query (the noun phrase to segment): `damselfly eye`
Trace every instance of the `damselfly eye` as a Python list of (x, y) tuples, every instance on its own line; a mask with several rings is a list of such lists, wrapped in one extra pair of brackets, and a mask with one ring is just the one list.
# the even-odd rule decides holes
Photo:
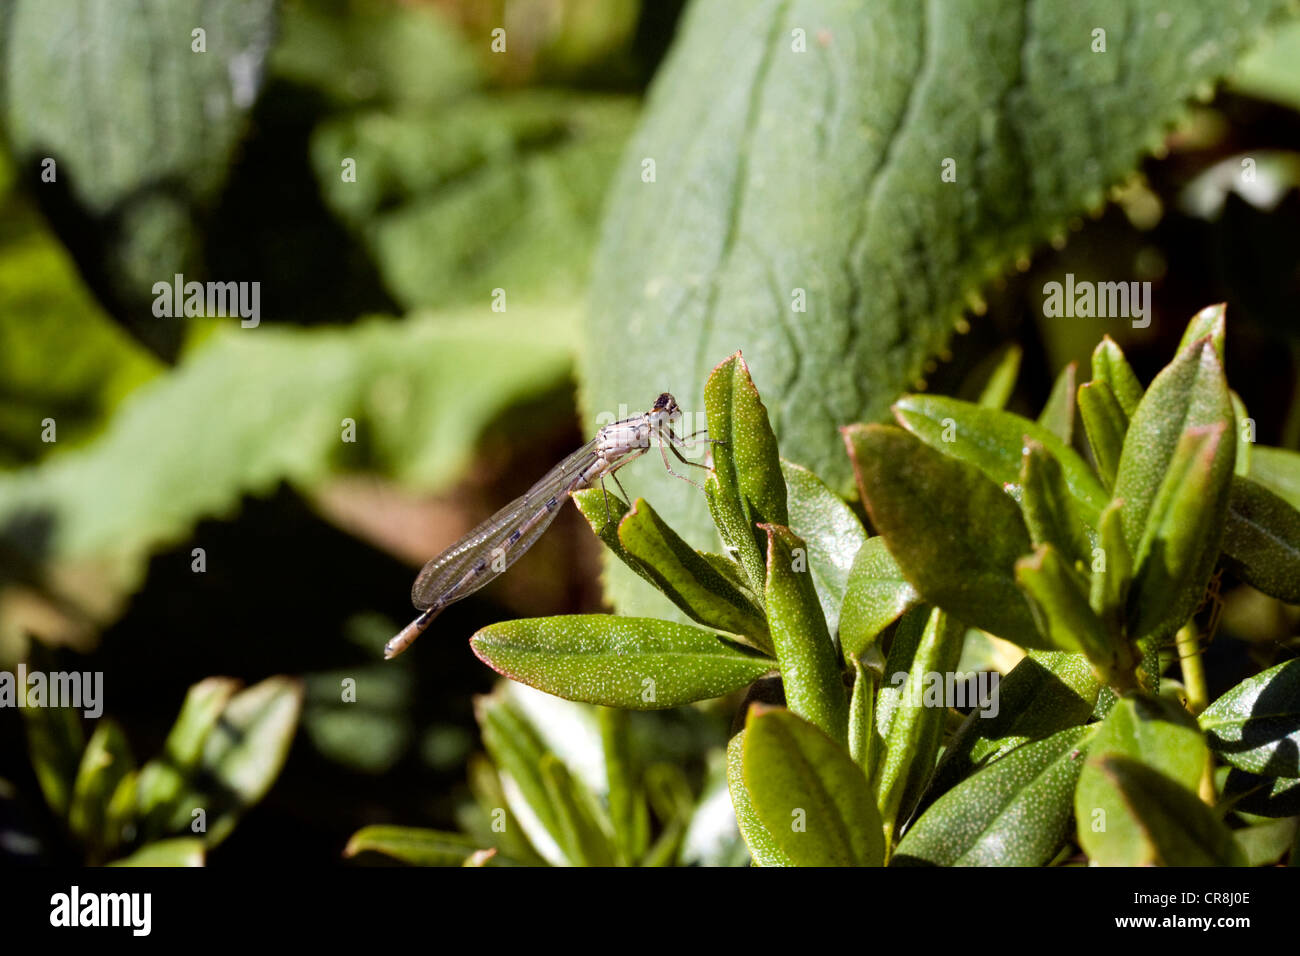
[(660, 395), (654, 403), (653, 410), (658, 411), (666, 411), (671, 415), (678, 410), (677, 402), (671, 394), (665, 392)]

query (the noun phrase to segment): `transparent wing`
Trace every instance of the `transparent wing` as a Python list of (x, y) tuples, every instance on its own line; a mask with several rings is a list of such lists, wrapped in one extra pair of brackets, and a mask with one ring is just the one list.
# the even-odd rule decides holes
[(420, 610), (460, 600), (489, 583), (511, 566), (549, 526), (570, 491), (579, 486), (582, 473), (598, 460), (597, 443), (594, 439), (559, 463), (523, 495), (501, 509), (423, 567), (412, 588), (412, 603)]

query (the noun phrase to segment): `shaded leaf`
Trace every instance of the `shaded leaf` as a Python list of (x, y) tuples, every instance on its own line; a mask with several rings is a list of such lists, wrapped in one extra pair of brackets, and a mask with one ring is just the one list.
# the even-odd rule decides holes
[(177, 838), (162, 840), (147, 844), (128, 856), (113, 862), (111, 866), (172, 867), (196, 867), (205, 865), (206, 857), (206, 847), (203, 840), (190, 837)]
[(1054, 383), (1046, 403), (1038, 419), (1038, 424), (1047, 429), (1068, 446), (1072, 441), (1074, 421), (1077, 363), (1071, 362), (1064, 367)]
[(371, 825), (360, 829), (351, 836), (343, 852), (344, 857), (353, 857), (365, 852), (375, 852), (405, 863), (418, 866), (460, 866), (480, 848), (472, 839), (461, 834), (423, 828), (387, 825)]
[(845, 658), (855, 659), (861, 656), (887, 626), (895, 621), (907, 610), (920, 602), (920, 596), (904, 576), (902, 570), (889, 552), (881, 535), (868, 540), (857, 553), (850, 573), (840, 618), (839, 639)]
[(1108, 384), (1103, 381), (1092, 381), (1080, 387), (1078, 397), (1079, 407), (1090, 447), (1100, 475), (1108, 487), (1113, 486), (1129, 421), (1128, 417)]
[(1200, 725), (1215, 752), (1233, 766), (1251, 773), (1268, 776), (1300, 777), (1300, 660), (1293, 659), (1277, 665), (1238, 684), (1211, 704), (1199, 717)]
[(1290, 603), (1300, 603), (1300, 512), (1262, 485), (1238, 475), (1232, 481), (1222, 547), (1223, 554), (1234, 572), (1243, 580), (1267, 594)]

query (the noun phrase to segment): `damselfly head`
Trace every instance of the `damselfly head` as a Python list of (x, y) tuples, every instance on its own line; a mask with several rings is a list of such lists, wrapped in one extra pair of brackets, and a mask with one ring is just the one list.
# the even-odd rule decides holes
[(656, 419), (670, 423), (677, 421), (681, 416), (681, 411), (674, 397), (669, 393), (660, 393), (650, 412)]

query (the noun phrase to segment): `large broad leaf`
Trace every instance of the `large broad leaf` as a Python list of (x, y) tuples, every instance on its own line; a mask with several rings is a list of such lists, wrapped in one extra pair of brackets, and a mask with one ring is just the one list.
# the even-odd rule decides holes
[(597, 615), (575, 615), (506, 621), (483, 628), (471, 638), (471, 647), (479, 658), (503, 675), (566, 699), (634, 709), (661, 709), (719, 696), (744, 686), (776, 667), (776, 661), (723, 640), (721, 635), (699, 628), (656, 619)]
[(1242, 682), (1227, 692), (1202, 713), (1199, 719), (1213, 749), (1227, 762), (1244, 771), (1267, 776), (1300, 777), (1300, 660), (1290, 660)]
[(893, 865), (1040, 866), (1050, 861), (1068, 833), (1073, 788), (1083, 765), (1083, 742), (1089, 732), (1083, 727), (1064, 730), (1046, 739), (1018, 747), (945, 794), (916, 821), (898, 846)]
[[(404, 307), (440, 307), (466, 301), (487, 303), (494, 289), (504, 289), (507, 310), (513, 303), (565, 297), (584, 285), (604, 193), (637, 112), (629, 100), (540, 92), (473, 97), (434, 112), (377, 112), (343, 116), (326, 124), (313, 136), (312, 161), (326, 201), (366, 242), (389, 291)], [(346, 161), (355, 162), (355, 176), (344, 177)]]
[(212, 6), (200, 0), (152, 0), (115, 8), (88, 0), (55, 5), (34, 0), (20, 0), (11, 12), (3, 68), (6, 99), (0, 111), (17, 161), (35, 170), (46, 157), (56, 161), (56, 181), (40, 186), (62, 196), (66, 227), (77, 230), (81, 242), (102, 242), (104, 279), (133, 332), (158, 350), (171, 355), (180, 341), (182, 324), (158, 321), (148, 309), (155, 281), (194, 270), (199, 252), (195, 216), (219, 190), (259, 88), (274, 29), (274, 0)]
[(841, 866), (879, 865), (884, 857), (883, 833), (866, 778), (844, 749), (813, 726), (785, 709), (753, 707), (747, 720), (743, 748), (743, 776), (754, 810), (777, 845), (796, 865)]
[[(1228, 71), (1286, 0), (1198, 6), (1169, 15), (1115, 0), (1086, 5), (892, 3), (875, 8), (818, 0), (794, 6), (774, 0), (723, 0), (693, 5), (650, 95), (646, 116), (617, 173), (595, 271), (583, 376), (583, 401), (589, 425), (600, 411), (670, 387), (687, 409), (699, 408), (705, 374), (720, 358), (742, 348), (766, 396), (784, 456), (809, 468), (843, 494), (852, 484), (835, 429), (852, 421), (878, 419), (945, 341), (968, 301), (982, 285), (1086, 208), (1101, 207), (1105, 189), (1131, 172), (1198, 88)], [(696, 545), (709, 529), (702, 504), (685, 499), (664, 517)], [(624, 578), (614, 578), (610, 591), (622, 611), (648, 607)], [(1098, 27), (1108, 29), (1106, 53), (1090, 51)]]

